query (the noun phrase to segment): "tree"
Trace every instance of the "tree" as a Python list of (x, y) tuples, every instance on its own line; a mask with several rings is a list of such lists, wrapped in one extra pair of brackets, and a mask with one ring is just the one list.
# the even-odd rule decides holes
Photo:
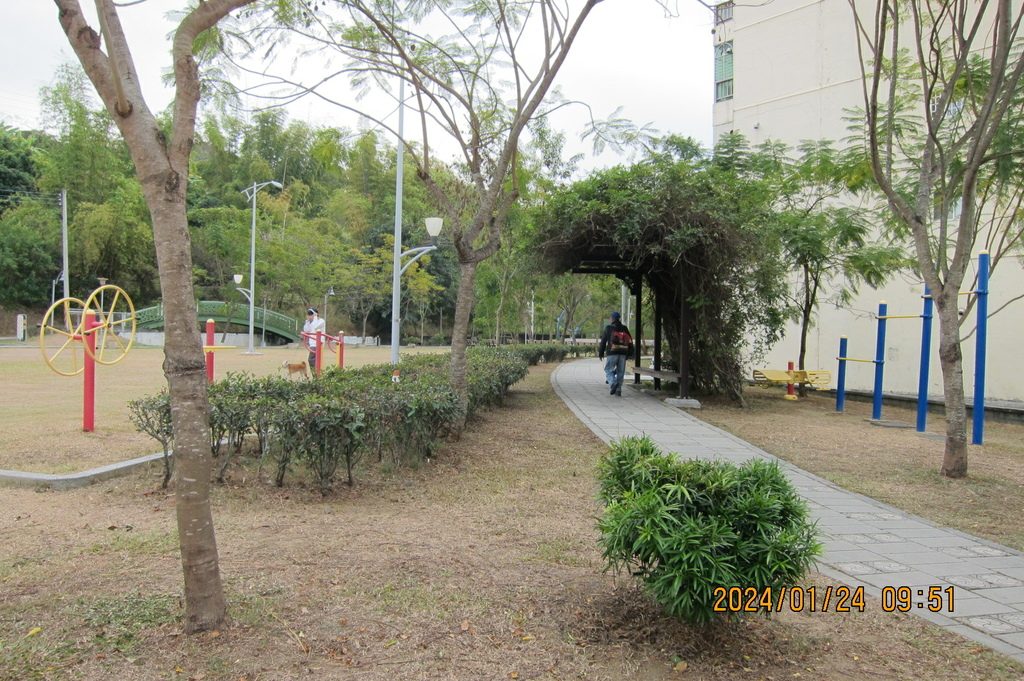
[(0, 123), (0, 215), (18, 202), (13, 196), (19, 192), (35, 192), (38, 173), (37, 164), (33, 156), (33, 140), (15, 130)]
[(33, 201), (26, 201), (21, 205), (0, 214), (0, 306), (29, 306), (50, 305), (51, 281), (60, 268), (60, 227), (59, 216), (53, 208)]
[[(441, 4), (419, 0), (343, 0), (338, 4), (345, 21), (333, 19), (316, 6), (283, 17), (294, 32), (320, 48), (313, 54), (321, 60), (332, 54), (348, 59), (354, 83), (365, 88), (374, 83), (388, 88), (397, 80), (409, 86), (418, 111), (422, 148), (402, 140), (430, 194), (443, 211), (448, 235), (458, 256), (460, 275), (451, 354), (451, 385), (467, 401), (466, 351), (477, 267), (498, 250), (509, 212), (521, 193), (518, 174), (520, 140), (530, 120), (545, 113), (554, 80), (584, 22), (601, 0), (585, 0), (572, 12), (564, 0), (492, 1), (460, 0)], [(459, 164), (447, 167), (435, 163), (429, 136), (440, 128), (459, 148)], [(452, 26), (452, 34), (434, 38), (421, 32), (440, 26)], [(306, 94), (311, 89), (282, 76), (280, 82), (295, 86), (294, 97)], [(263, 34), (266, 42), (277, 42), (277, 34)], [(454, 429), (456, 438), (464, 426), (464, 419)]]
[(932, 294), (939, 323), (939, 358), (943, 379), (947, 428), (941, 475), (961, 479), (969, 472), (960, 331), (959, 294), (986, 217), (1000, 210), (997, 200), (985, 205), (986, 188), (1002, 184), (1014, 174), (1019, 185), (1024, 141), (1024, 121), (1020, 119), (1024, 57), (1020, 34), (1024, 6), (1011, 0), (930, 2), (877, 0), (872, 13), (859, 11), (851, 1), (857, 24), (864, 84), (864, 140), (873, 175), (897, 223), (911, 238), (920, 274)]
[(113, 1), (97, 0), (102, 36), (86, 22), (78, 0), (56, 0), (61, 27), (129, 149), (152, 221), (165, 315), (165, 371), (171, 400), (176, 463), (176, 513), (185, 589), (185, 631), (190, 633), (222, 627), (226, 618), (226, 605), (221, 579), (209, 492), (212, 468), (207, 383), (193, 287), (186, 208), (189, 162), (194, 139), (196, 111), (200, 95), (199, 67), (193, 53), (198, 37), (234, 10), (250, 4), (255, 0), (206, 0), (185, 13), (174, 35), (172, 53), (175, 89), (169, 135), (165, 133), (142, 96), (140, 81)]
[(68, 190), (69, 213), (73, 213), (79, 202), (104, 203), (132, 173), (131, 161), (124, 143), (119, 137), (112, 120), (105, 110), (97, 107), (94, 97), (90, 96), (88, 78), (75, 64), (65, 64), (58, 68), (53, 85), (42, 88), (41, 99), (45, 124), (54, 133), (54, 143), (46, 145), (40, 157), (42, 172), (39, 186), (48, 191)]
[[(797, 369), (806, 369), (807, 338), (823, 292), (828, 291), (828, 301), (838, 306), (848, 305), (862, 283), (877, 288), (895, 271), (908, 264), (899, 245), (877, 242), (872, 233), (874, 211), (842, 201), (852, 196), (849, 155), (838, 152), (828, 140), (815, 141), (805, 140), (798, 146), (799, 158), (789, 159), (787, 145), (769, 141), (759, 145), (746, 162), (754, 172), (765, 177), (778, 192), (776, 225), (785, 258), (791, 265), (796, 276), (793, 306), (800, 328)], [(733, 137), (735, 146), (746, 148), (745, 139), (737, 132), (722, 137), (720, 144)], [(806, 394), (807, 385), (800, 384), (801, 397)]]

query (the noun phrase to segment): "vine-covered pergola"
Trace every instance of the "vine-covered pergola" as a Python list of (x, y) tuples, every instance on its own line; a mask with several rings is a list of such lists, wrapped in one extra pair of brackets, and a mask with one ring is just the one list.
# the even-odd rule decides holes
[[(561, 268), (576, 274), (614, 275), (623, 282), (634, 299), (635, 319), (634, 339), (635, 343), (635, 354), (633, 358), (635, 366), (640, 366), (644, 347), (643, 328), (643, 292), (644, 272), (640, 264), (633, 264), (630, 259), (622, 256), (613, 244), (577, 244), (550, 242), (548, 255), (561, 260)], [(670, 297), (661, 282), (663, 277), (656, 276), (651, 291), (654, 308), (653, 359), (651, 368), (656, 372), (662, 371), (663, 324), (665, 317), (663, 311), (666, 298)], [(681, 342), (676, 346), (679, 352), (677, 358), (679, 398), (690, 398), (689, 347), (690, 333), (685, 309), (679, 309), (680, 326), (676, 331)], [(654, 374), (655, 388), (660, 387), (661, 377)], [(639, 383), (642, 375), (634, 372), (634, 382)], [(673, 296), (677, 301), (681, 296)]]
[[(607, 169), (549, 195), (537, 218), (536, 243), (551, 271), (614, 275), (626, 284), (637, 301), (637, 341), (642, 340), (642, 292), (645, 284), (653, 304), (654, 350), (653, 371), (678, 372), (680, 398), (690, 398), (692, 393), (728, 395), (742, 402), (744, 356), (755, 355), (779, 338), (786, 314), (787, 264), (781, 256), (777, 229), (773, 229), (772, 193), (760, 178), (745, 173), (727, 158), (705, 154), (693, 140), (670, 138), (662, 142), (664, 149), (631, 166)], [(641, 360), (641, 342), (637, 342), (636, 363)]]

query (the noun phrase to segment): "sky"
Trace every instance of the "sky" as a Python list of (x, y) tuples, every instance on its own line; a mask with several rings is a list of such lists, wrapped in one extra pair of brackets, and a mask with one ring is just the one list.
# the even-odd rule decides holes
[[(566, 98), (587, 102), (597, 118), (606, 118), (622, 106), (621, 116), (640, 124), (649, 124), (660, 131), (692, 136), (708, 147), (712, 139), (713, 71), (712, 12), (695, 0), (679, 0), (680, 17), (667, 18), (656, 0), (604, 0), (592, 11), (556, 81)], [(40, 128), (38, 90), (51, 82), (57, 66), (75, 58), (59, 25), (54, 3), (40, 0), (2, 0), (18, 8), (8, 7), (0, 37), (0, 63), (7, 65), (0, 75), (0, 121), (10, 126), (31, 129)], [(148, 0), (119, 10), (151, 110), (160, 111), (171, 101), (173, 91), (160, 83), (160, 73), (169, 66), (169, 44), (167, 37), (174, 27), (164, 14), (184, 7), (184, 0)], [(339, 113), (309, 98), (288, 107), (289, 118), (321, 126), (355, 124), (339, 119)], [(590, 154), (590, 145), (577, 139), (587, 118), (582, 107), (574, 107), (553, 117), (553, 127), (566, 132), (568, 152)], [(608, 151), (599, 157), (586, 159), (582, 165), (591, 169), (629, 161)], [(84, 12), (95, 11), (92, 1), (82, 0)]]

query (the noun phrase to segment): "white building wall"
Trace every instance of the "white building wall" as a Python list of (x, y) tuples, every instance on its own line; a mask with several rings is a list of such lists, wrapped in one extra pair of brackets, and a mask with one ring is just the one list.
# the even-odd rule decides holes
[[(829, 139), (840, 149), (850, 133), (847, 110), (864, 105), (852, 8), (846, 0), (776, 0), (756, 6), (735, 6), (733, 18), (716, 26), (715, 44), (733, 40), (734, 98), (714, 104), (715, 139), (730, 131), (742, 132), (753, 146), (769, 139), (783, 141), (793, 148), (806, 139)], [(878, 302), (887, 301), (889, 315), (921, 315), (923, 285), (905, 273), (877, 291), (864, 286), (849, 307), (842, 310), (821, 302), (815, 326), (808, 336), (807, 368), (832, 370), (834, 388), (839, 342), (842, 335), (849, 337), (849, 356), (867, 359), (875, 358)], [(1024, 348), (1024, 300), (989, 318), (986, 388), (987, 399), (1024, 400), (1024, 373), (1016, 371)], [(920, 319), (894, 319), (887, 322), (884, 391), (916, 395), (918, 391), (922, 324)], [(991, 278), (990, 314), (1024, 289), (1024, 273), (1019, 262), (1005, 259)], [(799, 355), (799, 326), (791, 323), (784, 338), (756, 368), (783, 369)], [(866, 363), (848, 363), (847, 388), (871, 391), (874, 379), (874, 366)], [(938, 320), (933, 320), (929, 395), (942, 396), (942, 383), (937, 355)], [(962, 343), (966, 395), (973, 395), (976, 334)], [(977, 322), (969, 315), (961, 329), (962, 336), (971, 332)], [(970, 288), (977, 270), (977, 255), (963, 287)]]

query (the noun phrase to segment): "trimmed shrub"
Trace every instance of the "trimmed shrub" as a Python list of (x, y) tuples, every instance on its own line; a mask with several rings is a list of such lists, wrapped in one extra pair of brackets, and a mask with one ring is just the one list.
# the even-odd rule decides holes
[(671, 615), (693, 623), (707, 623), (715, 617), (716, 587), (779, 591), (800, 581), (822, 550), (815, 525), (809, 522), (806, 505), (776, 463), (753, 458), (741, 465), (709, 460), (682, 460), (662, 453), (649, 437), (617, 440), (599, 466), (599, 497), (605, 508), (598, 524), (601, 535), (599, 542), (609, 570), (630, 566), (632, 573), (643, 581), (647, 591)]
[(173, 435), (169, 394), (164, 390), (154, 396), (149, 396), (128, 402), (129, 417), (136, 429), (149, 435), (158, 441), (162, 445), (164, 468), (164, 476), (161, 487), (166, 489), (172, 474), (170, 452), (173, 441)]
[[(345, 463), (349, 484), (353, 484), (355, 466), (367, 451), (396, 466), (414, 465), (434, 455), (453, 425), (464, 415), (463, 405), (449, 384), (449, 355), (430, 355), (405, 357), (400, 365), (401, 381), (392, 381), (394, 366), (387, 364), (350, 369), (327, 368), (320, 380), (294, 382), (281, 377), (255, 378), (247, 374), (231, 374), (210, 387), (211, 417), (211, 449), (220, 464), (218, 479), (222, 481), (233, 453), (238, 452), (245, 435), (256, 433), (262, 454), (275, 462), (274, 484), (281, 486), (290, 467), (300, 464), (315, 478), (322, 492), (327, 493), (339, 466)], [(513, 351), (502, 348), (474, 348), (469, 357), (469, 413), (483, 406), (501, 404), (510, 387), (528, 374), (526, 362)], [(143, 400), (134, 408), (136, 427), (160, 440), (159, 405), (169, 413), (166, 396)]]
[(344, 461), (350, 486), (354, 483), (353, 468), (360, 455), (361, 433), (363, 426), (363, 413), (360, 408), (336, 397), (317, 395), (309, 395), (286, 408), (278, 410), (274, 418), (277, 435), (274, 445), (285, 453), (280, 459), (287, 461), (297, 459), (304, 462), (317, 480), (322, 495), (328, 494), (338, 468)]

